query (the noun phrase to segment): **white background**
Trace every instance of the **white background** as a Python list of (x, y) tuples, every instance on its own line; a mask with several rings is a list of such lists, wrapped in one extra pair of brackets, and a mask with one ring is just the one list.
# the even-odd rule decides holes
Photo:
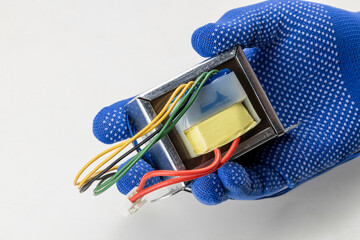
[[(92, 119), (102, 107), (144, 91), (178, 74), (202, 60), (192, 49), (190, 42), (191, 34), (197, 27), (216, 20), (228, 10), (258, 1), (159, 1), (102, 1), (86, 0), (30, 1), (0, 0), (0, 177), (1, 181), (0, 210), (0, 239), (234, 239), (360, 239), (360, 233), (360, 158), (345, 164), (307, 183), (279, 198), (256, 201), (228, 201), (220, 205), (211, 207), (200, 205), (191, 194), (183, 193), (164, 201), (147, 205), (134, 216), (124, 219), (118, 210), (120, 195), (115, 188), (98, 197), (94, 197), (91, 193), (81, 194), (72, 185), (74, 175), (87, 160), (106, 148), (92, 136)], [(322, 1), (320, 2), (358, 12), (360, 8), (358, 1)]]

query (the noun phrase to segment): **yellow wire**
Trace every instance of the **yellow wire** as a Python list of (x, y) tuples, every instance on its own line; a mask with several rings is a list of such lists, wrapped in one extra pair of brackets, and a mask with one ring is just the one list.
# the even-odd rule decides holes
[[(145, 127), (131, 138), (125, 141), (115, 145), (97, 155), (86, 164), (83, 167), (76, 176), (74, 180), (74, 185), (79, 185), (79, 189), (90, 180), (88, 179), (97, 173), (94, 173), (102, 166), (115, 156), (134, 140), (146, 134), (151, 131), (159, 125), (171, 112), (174, 107), (184, 94), (188, 88), (192, 86), (193, 82), (192, 81), (186, 84), (180, 85), (174, 92), (171, 96), (166, 104), (157, 116)], [(104, 155), (116, 149), (118, 148), (115, 152), (108, 157), (98, 165), (79, 182), (78, 181), (79, 178), (86, 169), (93, 163), (98, 159)], [(178, 97), (174, 100), (177, 95), (180, 90), (182, 90)], [(173, 105), (171, 103), (174, 99)], [(170, 108), (167, 110), (170, 104)], [(167, 112), (164, 114), (165, 110)]]
[[(79, 188), (80, 188), (87, 182), (90, 177), (94, 175), (94, 172), (114, 157), (135, 139), (149, 132), (159, 125), (170, 113), (182, 96), (186, 91), (193, 83), (194, 82), (189, 82), (186, 86), (182, 85), (177, 88), (170, 98), (167, 103), (157, 117), (155, 117), (151, 123), (150, 123), (139, 132), (130, 139), (126, 140), (126, 141), (121, 143), (118, 150), (117, 150), (97, 166), (79, 183)], [(109, 149), (111, 150), (107, 150), (100, 154), (94, 159), (84, 166), (83, 170), (84, 170), (92, 163), (99, 158), (98, 157), (98, 156), (102, 156), (104, 152), (109, 152), (115, 148), (113, 147)], [(163, 115), (164, 112), (176, 96), (176, 95), (182, 88), (182, 91), (166, 113)], [(159, 120), (155, 123), (153, 123), (157, 120)]]
[[(128, 141), (124, 141), (113, 146), (97, 155), (86, 164), (84, 166), (78, 173), (74, 181), (74, 185), (79, 185), (82, 181), (79, 183), (77, 182), (82, 173), (93, 163), (98, 159), (104, 155), (114, 150), (123, 146)], [(164, 112), (171, 102), (172, 100), (176, 95), (185, 85), (183, 84), (184, 85), (180, 85), (178, 89), (174, 92), (167, 103), (159, 114), (146, 126), (143, 130), (147, 128), (153, 124), (164, 114)], [(118, 153), (120, 151), (117, 151), (109, 157), (106, 159), (110, 159)], [(132, 139), (136, 137), (141, 134), (136, 134)]]

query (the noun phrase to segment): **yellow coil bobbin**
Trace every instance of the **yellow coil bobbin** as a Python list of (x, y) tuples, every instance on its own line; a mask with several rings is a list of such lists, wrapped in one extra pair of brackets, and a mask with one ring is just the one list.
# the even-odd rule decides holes
[(196, 155), (197, 154), (204, 154), (211, 151), (216, 148), (220, 147), (232, 141), (238, 137), (242, 135), (251, 129), (256, 123), (255, 121), (241, 102), (238, 102), (229, 107), (222, 111), (199, 123), (184, 131), (185, 135), (190, 143)]

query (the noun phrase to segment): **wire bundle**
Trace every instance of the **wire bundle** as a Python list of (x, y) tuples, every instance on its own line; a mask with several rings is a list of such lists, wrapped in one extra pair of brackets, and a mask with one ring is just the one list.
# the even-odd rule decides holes
[[(144, 128), (132, 137), (129, 139), (115, 145), (104, 151), (96, 156), (92, 159), (80, 170), (76, 176), (74, 181), (74, 185), (78, 186), (81, 188), (89, 181), (94, 177), (92, 176), (98, 176), (100, 172), (95, 172), (117, 155), (121, 151), (133, 141), (142, 136), (148, 133), (158, 126), (171, 112), (177, 103), (181, 98), (184, 94), (188, 88), (192, 86), (194, 82), (188, 82), (190, 83), (180, 85), (174, 92), (159, 114)], [(92, 164), (97, 160), (106, 154), (111, 152), (114, 151), (114, 152), (99, 164), (78, 183), (78, 180), (82, 173)], [(105, 169), (108, 171), (116, 170), (119, 167), (114, 165), (109, 169)], [(130, 154), (133, 150), (131, 152), (129, 151), (119, 158), (123, 159), (126, 156)], [(154, 133), (150, 136), (154, 137)], [(102, 176), (103, 172), (100, 173)]]
[[(86, 191), (95, 180), (100, 180), (99, 184), (94, 190), (94, 195), (99, 195), (108, 189), (113, 185), (127, 173), (144, 155), (154, 144), (169, 133), (180, 119), (190, 107), (195, 100), (201, 89), (209, 78), (214, 74), (220, 72), (217, 70), (213, 70), (202, 74), (195, 80), (179, 86), (173, 93), (159, 114), (145, 127), (129, 139), (115, 145), (99, 154), (89, 161), (77, 174), (74, 181), (74, 185), (78, 186), (81, 192)], [(162, 170), (149, 172), (142, 178), (136, 194), (129, 200), (135, 201), (145, 195), (157, 189), (173, 184), (192, 180), (206, 175), (216, 170), (224, 164), (232, 155), (240, 139), (235, 139), (228, 152), (221, 158), (220, 150), (215, 148), (215, 159), (211, 165), (200, 169), (179, 171), (166, 171)], [(103, 170), (99, 171), (100, 168), (111, 160), (133, 141), (149, 133), (162, 123), (169, 115), (169, 118), (163, 126), (152, 133), (142, 141), (131, 149), (119, 157)], [(144, 189), (145, 184), (148, 179), (155, 176), (172, 176), (177, 177), (154, 185), (148, 188)], [(87, 168), (97, 160), (110, 152), (114, 152), (100, 163), (92, 170), (79, 182), (79, 178)], [(137, 154), (125, 163), (123, 167), (119, 169), (115, 165), (136, 150), (138, 150)], [(139, 148), (150, 140), (150, 142), (142, 149)], [(115, 173), (108, 173), (117, 169), (119, 170)]]
[[(168, 186), (177, 183), (190, 181), (207, 175), (217, 170), (222, 166), (230, 159), (237, 147), (240, 140), (240, 137), (233, 141), (229, 149), (222, 159), (221, 156), (221, 151), (217, 148), (214, 150), (215, 158), (213, 162), (209, 166), (198, 169), (188, 170), (180, 170), (176, 171), (166, 170), (159, 170), (146, 173), (141, 180), (137, 189), (137, 194), (130, 198), (130, 202), (134, 202), (145, 195), (160, 188)], [(156, 176), (172, 176), (177, 178), (169, 179), (156, 184), (144, 189), (147, 180)]]

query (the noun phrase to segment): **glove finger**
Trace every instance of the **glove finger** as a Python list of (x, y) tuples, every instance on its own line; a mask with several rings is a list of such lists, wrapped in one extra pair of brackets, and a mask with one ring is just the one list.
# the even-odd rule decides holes
[[(192, 45), (195, 51), (200, 55), (204, 57), (209, 57), (226, 50), (236, 45), (240, 45), (242, 48), (257, 47), (265, 46), (271, 44), (277, 37), (280, 24), (280, 16), (282, 16), (280, 4), (275, 1), (267, 1), (253, 5), (232, 10), (226, 13), (215, 23), (210, 23), (197, 29), (192, 36)], [(289, 5), (295, 4), (290, 2)]]
[[(307, 119), (303, 119), (301, 125), (280, 138), (273, 140), (252, 152), (253, 158), (245, 160), (245, 156), (241, 157), (242, 165), (236, 162), (229, 162), (218, 170), (218, 176), (229, 198), (238, 199), (256, 199), (264, 197), (272, 196), (285, 188), (293, 188), (306, 181), (342, 163), (344, 159), (358, 148), (359, 142), (355, 131), (351, 128), (347, 129), (345, 121), (343, 128), (335, 128), (331, 131), (327, 130), (331, 124), (315, 117), (308, 117)], [(332, 115), (334, 121), (336, 115)], [(336, 120), (335, 123), (341, 122)]]
[[(139, 185), (141, 179), (147, 172), (154, 171), (154, 168), (147, 163), (142, 159), (141, 159), (119, 180), (116, 184), (118, 189), (121, 193), (125, 195), (129, 192), (135, 187)], [(160, 177), (154, 177), (149, 179), (146, 183), (145, 188), (146, 188), (157, 183), (161, 182), (161, 181)], [(118, 168), (121, 169), (125, 163)]]
[(192, 183), (191, 188), (193, 194), (198, 201), (206, 205), (215, 205), (220, 203), (228, 199), (226, 193), (225, 189), (217, 173), (217, 171), (206, 176), (197, 179)]
[(274, 194), (287, 187), (287, 182), (277, 171), (265, 165), (259, 164), (254, 164), (250, 166), (244, 167), (235, 162), (228, 162), (216, 172), (195, 180), (191, 187), (193, 193), (196, 199), (202, 203), (208, 205), (216, 205), (230, 198), (232, 199), (245, 200), (256, 199)]
[(93, 133), (98, 140), (104, 143), (109, 144), (124, 140), (129, 138), (129, 133), (128, 128), (126, 122), (127, 118), (124, 106), (133, 98), (128, 99), (122, 100), (116, 103), (102, 109), (95, 117), (93, 121)]
[(278, 192), (283, 189), (287, 186), (287, 181), (274, 169), (268, 166), (261, 164), (253, 164), (245, 167), (236, 162), (227, 162), (223, 167), (218, 170), (218, 176), (227, 192), (228, 197), (233, 199), (244, 200), (249, 200), (256, 199), (268, 196)]

